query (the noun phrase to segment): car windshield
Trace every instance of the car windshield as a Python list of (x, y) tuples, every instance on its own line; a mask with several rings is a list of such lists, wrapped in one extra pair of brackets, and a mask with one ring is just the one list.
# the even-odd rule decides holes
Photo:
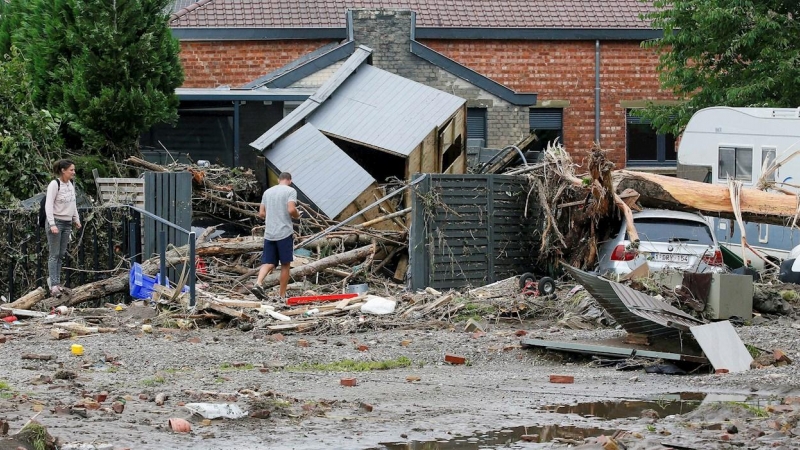
[(700, 245), (713, 245), (714, 243), (709, 226), (701, 222), (664, 218), (639, 218), (634, 220), (636, 230), (642, 242), (682, 242)]

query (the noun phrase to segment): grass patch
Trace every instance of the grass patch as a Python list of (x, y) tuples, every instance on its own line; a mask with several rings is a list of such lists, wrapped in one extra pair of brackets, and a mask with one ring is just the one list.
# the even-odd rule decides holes
[(6, 399), (10, 398), (14, 395), (10, 386), (6, 381), (2, 380), (0, 380), (0, 398)]
[(166, 381), (165, 377), (161, 376), (156, 376), (156, 377), (148, 379), (144, 379), (141, 383), (145, 386), (150, 387), (152, 387), (165, 383)]
[(360, 372), (376, 370), (384, 370), (408, 367), (412, 366), (412, 361), (404, 355), (396, 359), (380, 361), (365, 361), (343, 360), (325, 364), (319, 363), (303, 363), (299, 365), (286, 367), (287, 371), (307, 371), (311, 370), (316, 371), (339, 372)]
[(241, 365), (235, 366), (230, 363), (226, 362), (221, 364), (220, 369), (223, 370), (250, 370), (254, 369), (254, 365), (250, 363), (248, 363)]
[(765, 409), (743, 402), (729, 402), (729, 404), (739, 407), (759, 418), (765, 418), (769, 416), (769, 415)]
[(747, 350), (753, 359), (755, 359), (761, 356), (761, 351), (756, 347), (750, 344), (745, 344), (745, 346)]
[(191, 371), (191, 368), (185, 367), (179, 367), (177, 368), (170, 368), (164, 369), (163, 373), (171, 374), (175, 374), (181, 372), (186, 372)]
[(476, 303), (467, 303), (453, 319), (457, 322), (465, 321), (472, 319), (477, 321), (481, 320), (486, 316), (495, 316), (498, 312), (497, 308), (491, 305)]

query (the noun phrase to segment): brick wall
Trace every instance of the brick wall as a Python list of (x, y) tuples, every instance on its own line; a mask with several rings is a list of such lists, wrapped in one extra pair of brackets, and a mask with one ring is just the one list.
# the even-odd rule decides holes
[(183, 87), (190, 88), (227, 86), (238, 87), (288, 64), (298, 58), (328, 44), (330, 40), (294, 40), (290, 41), (218, 41), (212, 42), (182, 41), (180, 57), (185, 71), (185, 81)]
[(516, 143), (528, 133), (528, 109), (516, 107), (447, 72), (410, 52), (411, 12), (399, 10), (380, 10), (353, 10), (353, 19), (354, 39), (357, 45), (365, 45), (373, 49), (373, 65), (382, 69), (466, 99), (469, 106), (479, 106), (488, 108), (487, 121), (487, 146), (500, 148), (511, 143)]
[[(564, 142), (573, 155), (580, 155), (581, 151), (591, 148), (595, 135), (595, 41), (522, 41), (488, 40), (478, 41), (428, 40), (424, 44), (460, 63), (518, 92), (536, 92), (540, 103), (550, 100), (569, 100), (569, 106), (564, 109)], [(601, 61), (601, 147), (611, 151), (610, 157), (621, 166), (625, 164), (625, 111), (620, 102), (628, 100), (663, 100), (673, 98), (667, 93), (660, 91), (656, 68), (658, 57), (650, 50), (642, 49), (638, 42), (620, 41), (604, 41), (600, 43)]]

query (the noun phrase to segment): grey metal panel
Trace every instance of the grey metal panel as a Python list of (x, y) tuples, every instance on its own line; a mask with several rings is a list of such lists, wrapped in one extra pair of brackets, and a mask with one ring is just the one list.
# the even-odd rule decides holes
[[(410, 251), (412, 272), (411, 287), (417, 290), (425, 287), (444, 288), (482, 285), (530, 270), (533, 263), (534, 230), (524, 221), (527, 186), (523, 179), (501, 175), (459, 175), (425, 174), (426, 180), (419, 184), (412, 199), (412, 225), (410, 237)], [(528, 210), (530, 216), (538, 213), (533, 210)], [(437, 202), (426, 201), (434, 196)]]
[(675, 353), (643, 350), (605, 345), (588, 344), (524, 338), (520, 342), (524, 346), (542, 347), (551, 350), (563, 351), (594, 355), (633, 357), (639, 357), (679, 361), (687, 361), (701, 363), (706, 363), (707, 359), (701, 356), (697, 356)]
[(687, 331), (691, 327), (705, 323), (661, 301), (623, 285), (590, 274), (569, 266), (564, 267), (595, 299), (627, 332), (639, 334), (658, 335), (676, 334), (678, 330)]
[(338, 215), (375, 181), (366, 171), (311, 124), (307, 124), (302, 127), (264, 152), (267, 161), (280, 172), (285, 171), (291, 173), (294, 186), (329, 217), (334, 218)]
[(181, 101), (225, 101), (229, 100), (260, 101), (306, 101), (315, 91), (308, 89), (282, 88), (268, 89), (264, 88), (254, 89), (222, 89), (200, 88), (178, 88), (174, 91)]
[(324, 133), (337, 136), (403, 156), (408, 156), (433, 130), (442, 125), (465, 103), (464, 99), (368, 65), (363, 65), (339, 87), (334, 95), (307, 119)]
[(257, 139), (249, 144), (253, 147), (262, 151), (271, 145), (299, 124), (312, 112), (319, 107), (319, 103), (309, 98), (283, 118), (275, 125)]
[(349, 59), (309, 98), (256, 140), (249, 145), (262, 151), (271, 145), (301, 123), (329, 97), (371, 54), (371, 49), (360, 45)]
[[(191, 225), (191, 199), (192, 189), (191, 185), (192, 175), (187, 172), (174, 173), (170, 172), (164, 173), (146, 172), (145, 177), (145, 210), (174, 224), (184, 229), (189, 229)], [(144, 240), (143, 251), (145, 259), (158, 253), (157, 243), (159, 232), (164, 229), (167, 233), (168, 245), (182, 246), (188, 244), (188, 236), (184, 233), (144, 216)], [(173, 281), (177, 281), (178, 274), (171, 271), (167, 276)]]
[(531, 108), (529, 112), (529, 128), (539, 130), (548, 129), (556, 129), (560, 130), (562, 127), (563, 108)]

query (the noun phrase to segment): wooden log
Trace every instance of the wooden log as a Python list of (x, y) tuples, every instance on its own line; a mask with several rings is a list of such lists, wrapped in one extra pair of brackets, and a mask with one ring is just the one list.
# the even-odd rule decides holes
[[(639, 202), (646, 207), (688, 211), (723, 218), (734, 219), (730, 194), (727, 184), (709, 184), (648, 173), (620, 170), (614, 172), (614, 180), (617, 191), (632, 189), (640, 194)], [(795, 197), (779, 193), (772, 193), (751, 189), (742, 189), (741, 198), (741, 212), (744, 221), (779, 225), (786, 225), (789, 219), (793, 217), (797, 210), (797, 202)]]
[(382, 222), (386, 220), (393, 219), (408, 214), (411, 210), (411, 208), (406, 208), (406, 209), (385, 215), (362, 223), (354, 225), (353, 228), (359, 229), (368, 227), (375, 224)]
[[(375, 252), (375, 245), (367, 245), (369, 246), (360, 247), (350, 251), (330, 256), (297, 268), (292, 268), (290, 274), (291, 278), (299, 278), (312, 275), (328, 268), (342, 264), (349, 264), (366, 259), (371, 254)], [(262, 285), (265, 289), (279, 284), (279, 270), (269, 275), (264, 281)]]
[(39, 287), (34, 290), (24, 295), (13, 302), (7, 305), (7, 307), (18, 309), (26, 310), (30, 309), (37, 303), (45, 298), (46, 292), (44, 288)]
[(167, 172), (167, 169), (160, 165), (146, 161), (140, 158), (132, 156), (124, 160), (124, 162), (129, 164), (143, 168), (155, 172)]
[(44, 360), (46, 360), (44, 361), (56, 359), (54, 355), (44, 354), (37, 354), (27, 353), (29, 354), (25, 354), (21, 355), (21, 359), (26, 360)]

